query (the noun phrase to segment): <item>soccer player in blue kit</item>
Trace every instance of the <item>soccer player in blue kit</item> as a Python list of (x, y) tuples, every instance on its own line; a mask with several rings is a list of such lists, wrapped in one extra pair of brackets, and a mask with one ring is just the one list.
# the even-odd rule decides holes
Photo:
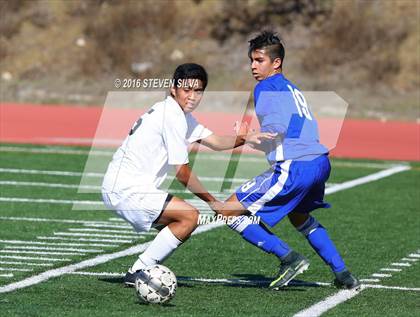
[(293, 250), (262, 223), (258, 224), (252, 222), (250, 215), (260, 216), (264, 223), (272, 227), (287, 216), (295, 228), (304, 235), (312, 247), (335, 274), (334, 284), (339, 288), (356, 289), (360, 288), (360, 281), (350, 273), (326, 230), (309, 212), (319, 208), (330, 208), (329, 204), (323, 201), (325, 186), (331, 170), (327, 148), (320, 144), (317, 122), (309, 109), (303, 94), (282, 73), (285, 50), (279, 38), (273, 32), (265, 31), (250, 41), (248, 54), (251, 61), (251, 68), (254, 78), (259, 81), (254, 90), (255, 110), (262, 132), (277, 133), (276, 140), (264, 142), (258, 149), (264, 151), (271, 168), (239, 187), (235, 193), (217, 208), (217, 213), (227, 216), (238, 216), (229, 227), (239, 233), (247, 241), (268, 253), (276, 255), (281, 260), (279, 273), (271, 283), (270, 288), (277, 289), (287, 285), (291, 280), (308, 268), (309, 262), (305, 257)]

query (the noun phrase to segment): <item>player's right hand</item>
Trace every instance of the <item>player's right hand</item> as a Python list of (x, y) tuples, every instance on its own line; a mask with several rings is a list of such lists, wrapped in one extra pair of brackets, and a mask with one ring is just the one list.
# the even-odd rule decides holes
[(261, 132), (260, 133), (256, 133), (250, 134), (246, 137), (245, 144), (249, 144), (252, 148), (253, 145), (258, 145), (262, 143), (264, 141), (270, 141), (275, 139), (277, 135), (277, 133)]
[(208, 203), (208, 204), (211, 209), (217, 214), (221, 213), (221, 212), (223, 209), (224, 203), (217, 200), (213, 201)]

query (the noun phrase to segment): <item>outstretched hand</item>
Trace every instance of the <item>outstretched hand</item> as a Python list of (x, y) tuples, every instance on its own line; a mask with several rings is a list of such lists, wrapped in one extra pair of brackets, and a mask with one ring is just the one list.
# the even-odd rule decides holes
[(208, 204), (213, 211), (217, 214), (219, 214), (223, 208), (224, 203), (217, 200), (213, 201), (208, 203)]
[(275, 139), (277, 135), (277, 133), (261, 132), (257, 133), (252, 133), (247, 135), (245, 143), (253, 147), (260, 145), (263, 141), (270, 141)]

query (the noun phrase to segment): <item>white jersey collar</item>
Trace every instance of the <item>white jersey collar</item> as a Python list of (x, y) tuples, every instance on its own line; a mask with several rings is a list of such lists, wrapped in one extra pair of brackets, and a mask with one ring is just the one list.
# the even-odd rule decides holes
[(182, 109), (181, 107), (172, 96), (167, 96), (166, 100), (164, 101), (167, 103), (171, 104), (171, 106), (172, 106), (176, 109), (183, 113), (184, 113), (185, 116), (185, 114)]

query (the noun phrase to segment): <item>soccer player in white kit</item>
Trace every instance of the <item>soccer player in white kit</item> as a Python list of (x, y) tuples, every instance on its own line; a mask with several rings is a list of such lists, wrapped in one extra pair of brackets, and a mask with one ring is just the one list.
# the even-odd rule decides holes
[(259, 144), (261, 139), (270, 139), (275, 136), (270, 133), (258, 133), (230, 136), (217, 136), (195, 120), (191, 113), (199, 104), (207, 84), (207, 74), (204, 68), (198, 64), (188, 63), (177, 67), (173, 77), (174, 85), (170, 91), (170, 95), (163, 101), (157, 103), (134, 124), (129, 134), (114, 155), (105, 175), (102, 186), (102, 194), (105, 205), (131, 224), (137, 232), (148, 231), (153, 226), (163, 228), (128, 271), (123, 282), (129, 286), (134, 285), (137, 272), (150, 265), (161, 263), (181, 244), (186, 241), (197, 226), (199, 213), (197, 209), (180, 198), (175, 197), (159, 188), (165, 179), (170, 166), (174, 166), (177, 179), (193, 193), (215, 210), (220, 203), (206, 190), (189, 167), (188, 154), (188, 145), (197, 141), (214, 150), (222, 150), (231, 149), (248, 143)]

